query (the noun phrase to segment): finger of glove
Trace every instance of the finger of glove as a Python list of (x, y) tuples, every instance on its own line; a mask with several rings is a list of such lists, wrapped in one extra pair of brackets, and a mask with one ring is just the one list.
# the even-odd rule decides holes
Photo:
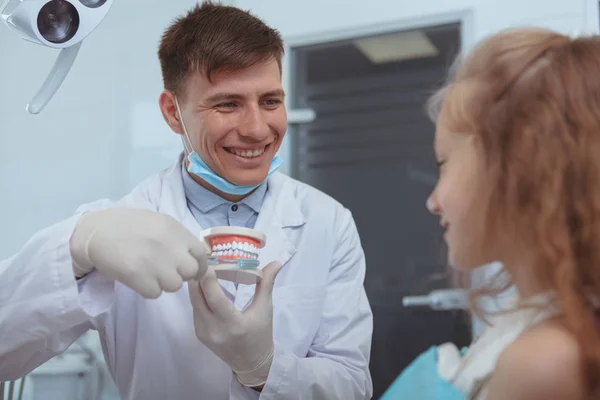
[(200, 268), (198, 261), (188, 253), (184, 253), (180, 258), (178, 263), (177, 270), (182, 279), (185, 281), (198, 277), (199, 268)]
[(139, 294), (146, 298), (153, 299), (158, 298), (162, 292), (160, 285), (155, 277), (147, 276), (142, 276), (126, 281), (122, 281), (125, 285), (129, 287)]
[(202, 280), (200, 280), (200, 289), (201, 289), (207, 304), (214, 314), (221, 318), (226, 319), (231, 317), (237, 310), (227, 297), (218, 281), (214, 270), (209, 269)]
[(188, 283), (188, 289), (192, 306), (193, 307), (195, 316), (199, 318), (204, 321), (208, 320), (213, 314), (205, 300), (204, 295), (200, 287), (200, 283), (195, 280), (190, 280)]
[(204, 276), (207, 270), (208, 255), (207, 253), (208, 249), (205, 243), (192, 235), (189, 239), (188, 244), (189, 248), (188, 249), (190, 255), (196, 260), (197, 264), (197, 272), (196, 279), (201, 280)]
[(166, 268), (162, 271), (160, 273), (158, 278), (158, 282), (160, 286), (164, 291), (169, 292), (175, 292), (179, 290), (183, 284), (183, 279), (179, 274), (176, 268)]
[(249, 308), (260, 307), (264, 307), (272, 302), (272, 295), (275, 279), (282, 267), (281, 263), (277, 261), (274, 261), (265, 266), (262, 271), (263, 279), (257, 283), (255, 293), (254, 301)]

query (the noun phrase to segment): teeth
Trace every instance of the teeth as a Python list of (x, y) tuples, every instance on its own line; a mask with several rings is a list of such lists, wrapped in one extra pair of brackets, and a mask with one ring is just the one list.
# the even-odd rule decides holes
[(263, 149), (249, 150), (245, 150), (241, 151), (233, 150), (233, 153), (239, 156), (250, 158), (256, 157), (260, 155), (264, 152), (264, 147)]
[(246, 242), (238, 242), (234, 241), (230, 243), (225, 243), (214, 245), (212, 247), (212, 256), (232, 256), (240, 258), (254, 259), (258, 259), (259, 248), (253, 244)]

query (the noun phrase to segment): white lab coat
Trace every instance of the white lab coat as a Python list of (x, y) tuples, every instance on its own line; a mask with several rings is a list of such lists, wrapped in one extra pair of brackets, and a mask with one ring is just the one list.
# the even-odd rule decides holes
[[(24, 375), (65, 349), (85, 331), (95, 328), (99, 333), (105, 358), (123, 399), (142, 400), (191, 399), (334, 399), (347, 400), (372, 398), (372, 384), (368, 368), (372, 331), (372, 315), (364, 289), (365, 261), (356, 227), (350, 212), (331, 198), (311, 187), (277, 172), (268, 179), (269, 188), (255, 227), (267, 234), (267, 243), (260, 256), (262, 266), (276, 259), (284, 264), (277, 278), (273, 294), (275, 355), (268, 380), (261, 394), (239, 384), (225, 363), (198, 341), (194, 332), (192, 313), (187, 286), (175, 293), (163, 293), (158, 299), (147, 300), (118, 282), (111, 281), (95, 271), (78, 282), (74, 280), (68, 243), (78, 216), (84, 210), (121, 206), (143, 207), (173, 216), (198, 236), (202, 230), (187, 207), (182, 181), (181, 156), (174, 166), (146, 180), (118, 202), (104, 200), (82, 206), (73, 217), (37, 233), (18, 254), (0, 264), (0, 381), (14, 379)], [(254, 285), (239, 285), (238, 290), (231, 282), (221, 281), (222, 285), (238, 309), (243, 309), (252, 301)]]

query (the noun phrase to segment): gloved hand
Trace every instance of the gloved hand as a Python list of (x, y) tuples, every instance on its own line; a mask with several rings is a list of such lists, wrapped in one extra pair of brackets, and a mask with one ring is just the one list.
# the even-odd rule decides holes
[(274, 349), (273, 338), (273, 317), (272, 294), (275, 278), (281, 267), (280, 262), (272, 262), (263, 269), (263, 278), (256, 286), (255, 296), (251, 305), (243, 312), (238, 311), (225, 294), (217, 279), (213, 270), (209, 269), (203, 278), (199, 282), (190, 281), (188, 285), (193, 309), (195, 332), (199, 340), (230, 366), (240, 383), (249, 387), (258, 387), (266, 382), (272, 362)]
[(96, 269), (103, 274), (124, 284), (146, 298), (157, 298), (163, 291), (172, 292), (177, 291), (184, 282), (193, 278), (200, 279), (207, 270), (207, 250), (203, 242), (177, 221), (168, 215), (141, 209), (114, 208), (87, 212), (83, 214), (78, 221), (71, 237), (70, 248), (75, 276), (80, 277)]

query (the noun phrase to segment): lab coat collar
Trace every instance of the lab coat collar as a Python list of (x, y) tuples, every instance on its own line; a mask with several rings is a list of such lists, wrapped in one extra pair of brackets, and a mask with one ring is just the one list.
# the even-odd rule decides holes
[[(194, 181), (183, 164), (182, 161), (182, 177), (184, 189), (184, 194), (187, 187), (187, 197), (190, 202), (203, 213), (207, 213), (220, 205), (232, 203)], [(268, 183), (266, 182), (237, 203), (244, 204), (253, 210), (254, 212), (259, 213), (267, 190)]]
[[(255, 225), (255, 229), (266, 234), (267, 239), (265, 247), (260, 251), (260, 269), (272, 261), (278, 261), (285, 265), (296, 252), (294, 241), (290, 239), (290, 228), (302, 226), (306, 221), (305, 217), (291, 188), (287, 177), (280, 173), (275, 173), (268, 178), (268, 189)], [(158, 207), (158, 211), (172, 216), (185, 225), (196, 237), (202, 237), (201, 233), (203, 229), (194, 218), (187, 205), (182, 179), (182, 168), (183, 152), (174, 165), (165, 172)], [(247, 285), (239, 284), (237, 290), (232, 282), (226, 281), (220, 281), (221, 285), (230, 295), (235, 297), (235, 307), (241, 310), (247, 306), (254, 295), (255, 285)]]

